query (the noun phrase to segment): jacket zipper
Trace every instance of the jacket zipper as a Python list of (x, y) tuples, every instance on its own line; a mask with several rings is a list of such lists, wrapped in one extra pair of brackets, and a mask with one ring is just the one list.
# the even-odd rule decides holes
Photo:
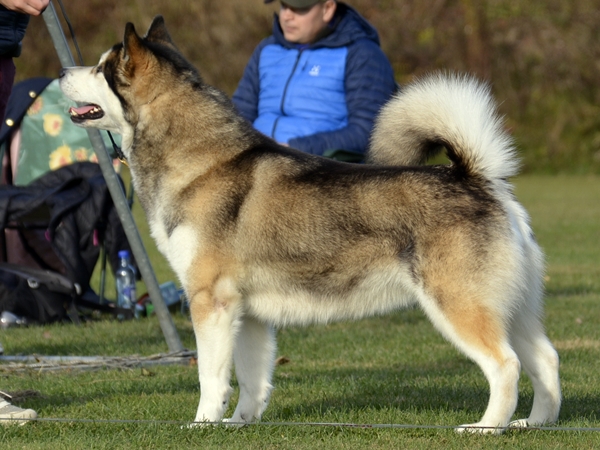
[[(284, 108), (284, 104), (288, 88), (290, 83), (299, 64), (303, 49), (299, 49), (297, 57), (295, 63), (291, 72), (285, 84), (285, 85), (281, 101), (280, 108), (282, 115), (286, 115)], [(280, 116), (275, 121), (273, 125), (271, 137), (275, 139), (275, 132)]]

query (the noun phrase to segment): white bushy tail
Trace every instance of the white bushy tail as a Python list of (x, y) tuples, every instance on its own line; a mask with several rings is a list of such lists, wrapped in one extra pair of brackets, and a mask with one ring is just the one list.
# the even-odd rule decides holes
[(443, 146), (457, 170), (462, 170), (467, 175), (479, 175), (489, 179), (503, 179), (516, 175), (519, 165), (511, 138), (504, 128), (488, 86), (469, 76), (434, 74), (406, 86), (383, 107), (376, 122), (369, 152), (369, 162), (388, 165), (412, 165), (421, 164)]

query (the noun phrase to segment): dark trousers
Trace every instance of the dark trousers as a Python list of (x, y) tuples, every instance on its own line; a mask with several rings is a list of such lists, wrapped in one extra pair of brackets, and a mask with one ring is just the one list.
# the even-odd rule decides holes
[(15, 76), (15, 66), (12, 57), (0, 56), (0, 118), (4, 120), (5, 113)]

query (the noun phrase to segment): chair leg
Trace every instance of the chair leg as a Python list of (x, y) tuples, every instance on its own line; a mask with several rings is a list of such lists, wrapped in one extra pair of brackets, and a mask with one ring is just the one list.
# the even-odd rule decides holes
[(104, 304), (105, 296), (106, 268), (107, 258), (106, 250), (104, 245), (102, 242), (100, 250), (101, 270), (100, 280), (99, 293), (99, 304), (102, 305)]

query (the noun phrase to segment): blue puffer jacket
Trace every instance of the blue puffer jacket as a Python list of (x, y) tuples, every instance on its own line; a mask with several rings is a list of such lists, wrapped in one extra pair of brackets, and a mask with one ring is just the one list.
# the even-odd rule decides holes
[(21, 42), (24, 36), (30, 17), (27, 15), (11, 11), (0, 5), (0, 57), (15, 57), (20, 55), (21, 47)]
[(233, 98), (238, 111), (260, 131), (278, 141), (309, 153), (321, 155), (328, 149), (341, 149), (364, 153), (367, 147), (374, 120), (380, 108), (389, 98), (396, 88), (393, 71), (389, 62), (380, 47), (377, 31), (351, 7), (338, 2), (336, 16), (332, 21), (333, 29), (330, 34), (308, 47), (291, 43), (285, 40), (276, 14), (273, 29), (273, 35), (261, 42), (252, 55)]

